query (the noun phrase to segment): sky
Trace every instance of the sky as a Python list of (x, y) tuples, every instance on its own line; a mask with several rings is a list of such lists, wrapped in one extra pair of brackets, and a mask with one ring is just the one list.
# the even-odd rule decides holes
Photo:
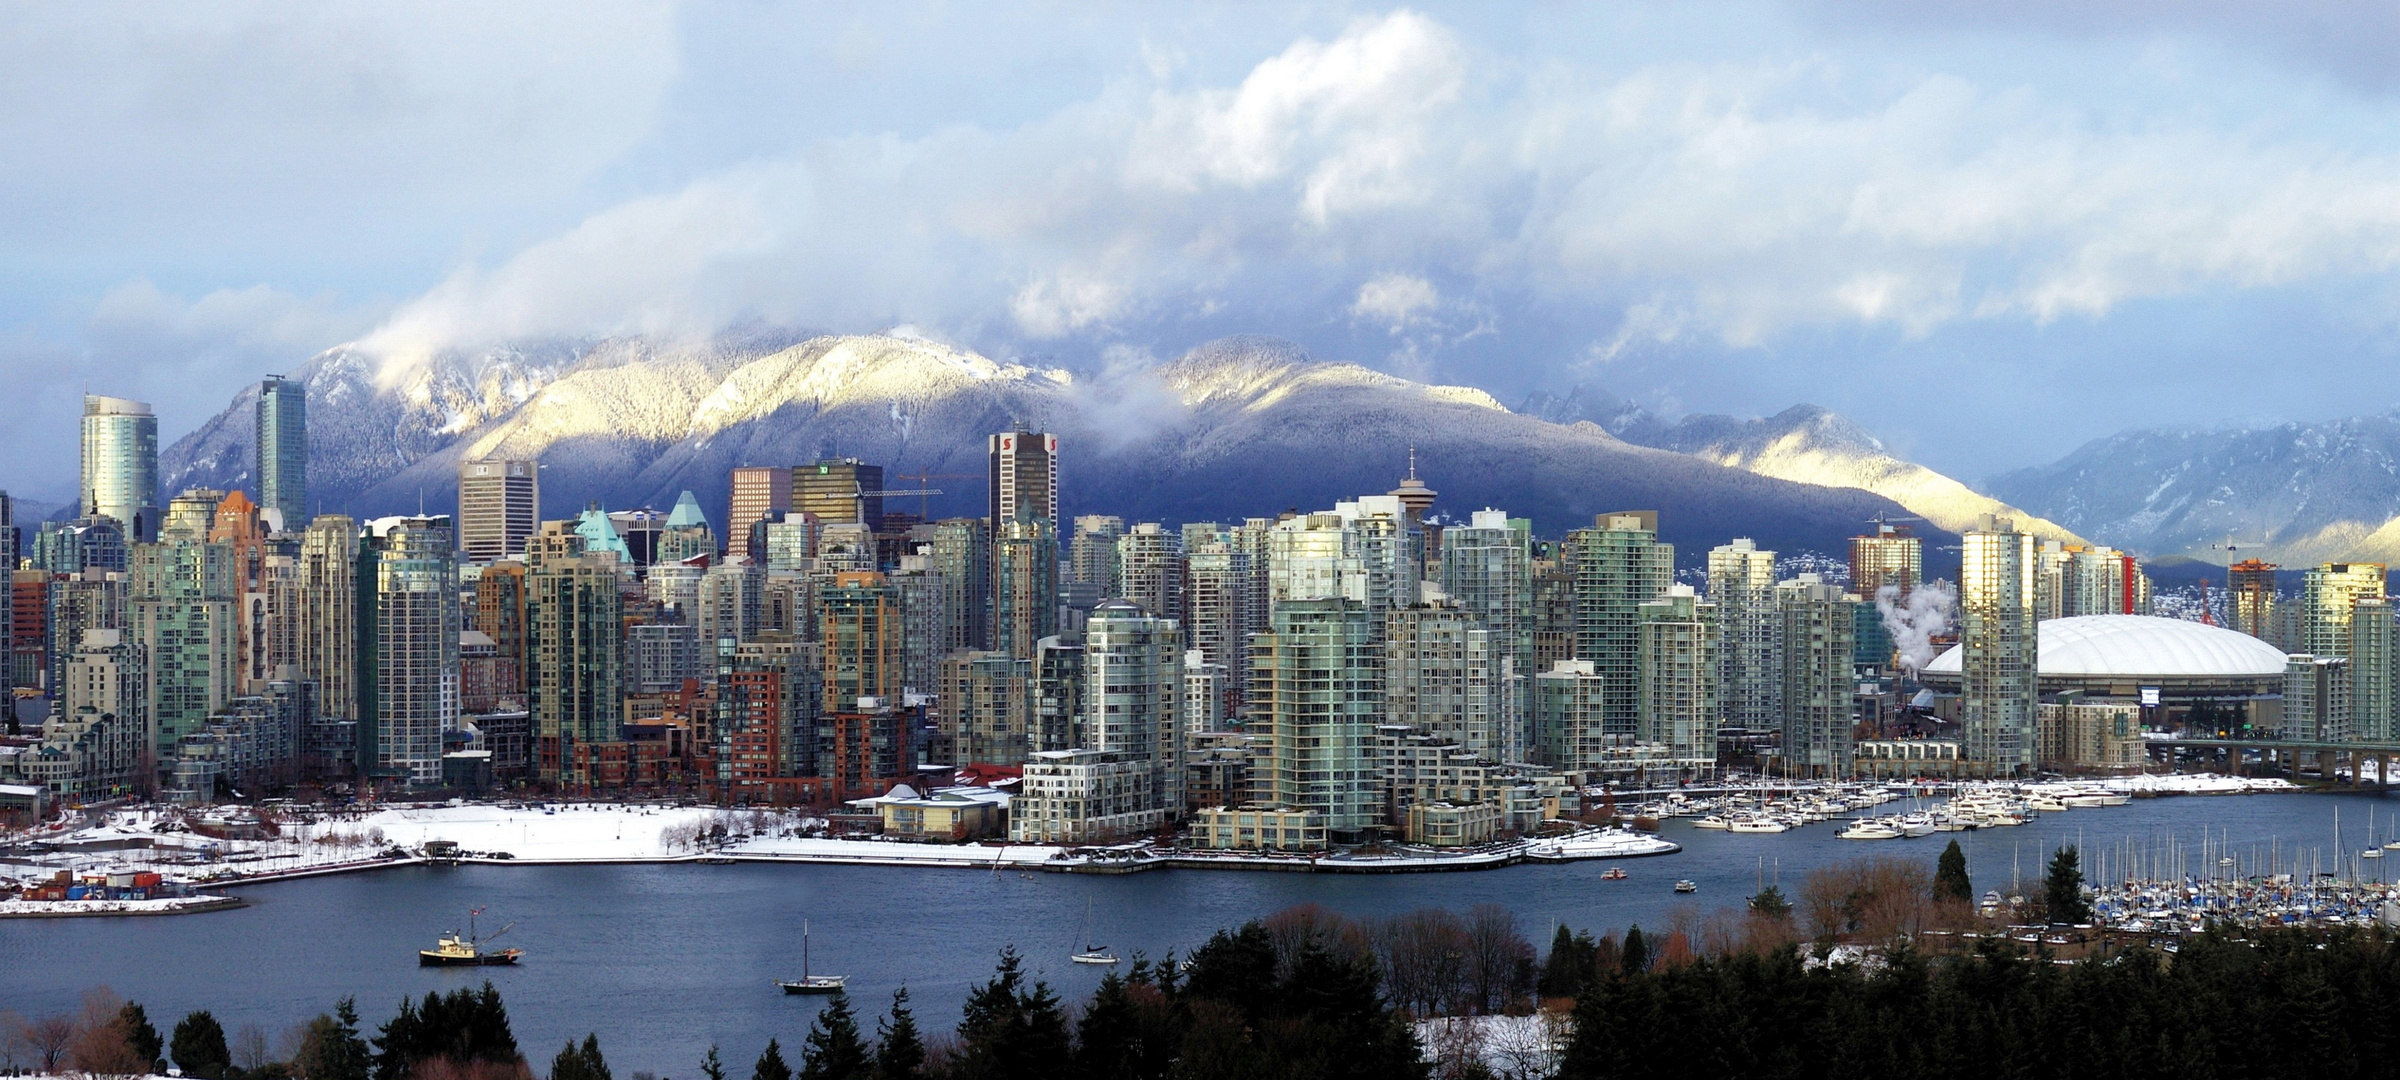
[(686, 339), (759, 323), (847, 333), (903, 326), (992, 355), (1087, 368), (1169, 356), (1228, 333), (1262, 333), (1410, 378), (1481, 386), (1512, 406), (1536, 390), (1601, 389), (1662, 413), (1770, 414), (1804, 400), (1851, 415), (1904, 455), (1970, 481), (2057, 458), (2086, 440), (2130, 427), (2318, 419), (2386, 410), (2400, 399), (2400, 8), (2389, 4), (1839, 0), (1584, 4), (714, 3), (289, 5), (8, 3), (0, 22), (0, 376), (14, 402), (0, 426), (0, 487), (54, 502), (72, 495), (83, 390), (153, 401), (167, 442), (210, 418), (247, 382), (345, 342), (363, 342), (390, 362), (523, 339), (648, 334)]

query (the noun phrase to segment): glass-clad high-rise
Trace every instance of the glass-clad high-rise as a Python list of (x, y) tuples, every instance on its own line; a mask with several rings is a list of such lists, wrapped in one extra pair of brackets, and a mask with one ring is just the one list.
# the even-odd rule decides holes
[(259, 508), (276, 515), (272, 531), (297, 531), (305, 526), (307, 450), (305, 384), (280, 377), (269, 377), (261, 382), (256, 416), (255, 467)]

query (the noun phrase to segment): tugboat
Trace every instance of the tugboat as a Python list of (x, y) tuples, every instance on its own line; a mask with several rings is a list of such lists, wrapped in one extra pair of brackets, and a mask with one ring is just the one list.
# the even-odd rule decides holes
[(489, 937), (476, 935), (474, 921), (483, 909), (475, 908), (470, 911), (470, 933), (462, 937), (454, 931), (438, 940), (435, 949), (420, 950), (420, 966), (480, 966), (513, 965), (521, 958), (522, 951), (514, 948), (491, 950), (483, 948), (484, 944), (507, 932), (515, 924), (509, 923)]
[(846, 976), (836, 975), (811, 975), (809, 967), (809, 945), (810, 935), (808, 922), (804, 919), (803, 944), (803, 971), (799, 980), (778, 980), (777, 984), (786, 995), (806, 995), (829, 994), (843, 991), (846, 986)]

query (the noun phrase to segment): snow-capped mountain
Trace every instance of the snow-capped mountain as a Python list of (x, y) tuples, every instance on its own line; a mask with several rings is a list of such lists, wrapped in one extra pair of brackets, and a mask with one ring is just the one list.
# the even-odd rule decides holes
[(1855, 422), (1822, 407), (1802, 403), (1768, 418), (1742, 419), (1724, 415), (1695, 414), (1670, 423), (1630, 402), (1585, 385), (1562, 396), (1537, 392), (1519, 410), (1560, 424), (1588, 419), (1630, 443), (1689, 454), (1718, 464), (1782, 480), (1829, 487), (1862, 489), (1888, 498), (1942, 531), (1957, 532), (1971, 526), (1982, 513), (2009, 517), (2038, 536), (2082, 543), (2075, 533), (2057, 523), (1985, 495), (1948, 476), (1890, 454), (1881, 441)]
[[(539, 457), (545, 516), (560, 516), (593, 501), (608, 507), (667, 506), (686, 488), (721, 522), (730, 467), (853, 456), (885, 465), (889, 487), (937, 487), (941, 497), (896, 499), (894, 509), (943, 515), (981, 513), (986, 434), (1021, 425), (1061, 435), (1063, 511), (1175, 522), (1267, 516), (1395, 487), (1415, 446), (1423, 479), (1442, 493), (1435, 511), (1457, 518), (1489, 505), (1531, 518), (1545, 535), (1580, 526), (1602, 511), (1659, 508), (1663, 532), (1691, 558), (1737, 534), (1783, 550), (1839, 552), (1869, 517), (1910, 511), (1869, 491), (1804, 484), (1620, 440), (1593, 423), (1557, 424), (1509, 410), (1478, 389), (1415, 383), (1350, 364), (1317, 362), (1286, 341), (1244, 337), (1219, 340), (1159, 366), (1091, 373), (995, 359), (916, 337), (872, 335), (785, 340), (762, 336), (677, 348), (635, 340), (528, 347), (392, 367), (345, 346), (312, 359), (298, 374), (310, 386), (311, 500), (323, 508), (365, 515), (453, 506), (458, 461), (485, 456)], [(247, 485), (254, 390), (163, 455), (170, 488)]]
[(2331, 560), (2400, 561), (2400, 411), (2315, 423), (2288, 423), (2248, 429), (2154, 429), (2129, 431), (2085, 444), (2057, 462), (2004, 475), (1991, 482), (1996, 494), (2041, 512), (2095, 539), (2158, 554), (2181, 553), (2223, 563), (2229, 539), (2241, 553), (2295, 566)]

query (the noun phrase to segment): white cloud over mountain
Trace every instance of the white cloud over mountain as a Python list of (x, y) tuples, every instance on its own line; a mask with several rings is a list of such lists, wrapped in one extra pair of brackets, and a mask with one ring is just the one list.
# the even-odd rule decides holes
[[(1804, 397), (1855, 413), (1892, 407), (1876, 428), (1967, 460), (1995, 445), (2070, 444), (2123, 413), (2150, 373), (2194, 362), (2172, 342), (2126, 352), (2116, 341), (2186, 332), (2185, 305), (2297, 304), (2335, 368), (2389, 347), (2390, 325), (2357, 323), (2343, 290), (2384, 287), (2400, 255), (2400, 115), (2348, 52), (2300, 49), (2233, 4), (2085, 19), (2064, 6), (1970, 6), (1945, 15), (1871, 2), (1489, 10), (1481, 7), (716, 9), (707, 7), (332, 9), (288, 19), (272, 8), (48, 10), (1, 50), (0, 129), (35, 152), (0, 165), (0, 197), (40, 211), (30, 246), (0, 260), (0, 277), (45, 283), (1, 308), (0, 373), (43, 379), (61, 355), (125, 367), (119, 391), (175, 399), (174, 379), (139, 375), (159, 362), (283, 366), (351, 336), (403, 367), (442, 349), (542, 337), (698, 337), (752, 322), (851, 332), (907, 323), (984, 351), (1110, 370), (1232, 331), (1272, 332), (1421, 378), (1520, 392), (1597, 376), (1645, 399), (1764, 413)], [(140, 362), (107, 329), (142, 291), (201, 298)], [(2054, 409), (2027, 388), (2094, 353), (2115, 390)], [(1983, 418), (1928, 422), (1988, 372)], [(107, 258), (76, 247), (78, 231), (145, 237)], [(2265, 349), (2267, 330), (2245, 329), (2227, 350)], [(2341, 11), (2312, 5), (2302, 15), (2335, 33)], [(87, 94), (93, 64), (127, 73)], [(2283, 408), (2327, 405), (2296, 388)], [(228, 389), (210, 382), (191, 417)]]

